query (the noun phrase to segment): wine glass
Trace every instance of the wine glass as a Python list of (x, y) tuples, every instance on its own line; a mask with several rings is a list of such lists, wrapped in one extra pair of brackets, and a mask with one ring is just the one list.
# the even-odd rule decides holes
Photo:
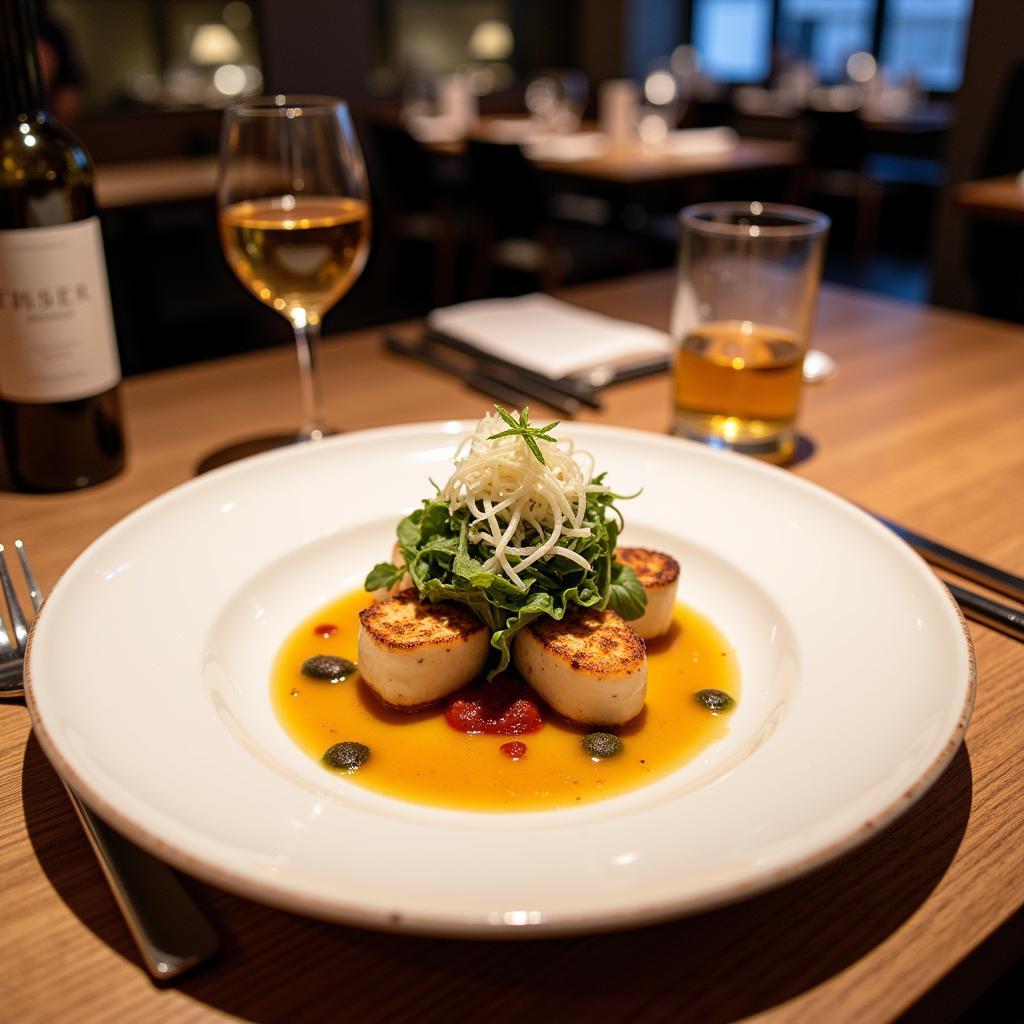
[[(298, 352), (302, 421), (298, 436), (250, 442), (242, 446), (245, 454), (293, 441), (317, 441), (326, 434), (319, 367), (321, 319), (353, 285), (365, 265), (370, 245), (370, 205), (365, 166), (346, 103), (331, 97), (278, 95), (247, 100), (234, 105), (225, 112), (221, 141), (217, 198), (219, 235), (225, 256), (236, 276), (255, 296), (285, 317), (293, 328)], [(216, 465), (240, 455), (241, 451), (218, 458)]]

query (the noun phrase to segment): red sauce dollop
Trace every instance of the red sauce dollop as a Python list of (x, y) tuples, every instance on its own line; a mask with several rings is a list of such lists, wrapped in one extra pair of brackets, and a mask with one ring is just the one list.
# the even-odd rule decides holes
[(539, 708), (524, 685), (518, 681), (500, 678), (454, 696), (446, 707), (445, 720), (450, 727), (461, 733), (515, 736), (535, 732), (544, 725)]
[(519, 760), (527, 753), (527, 746), (523, 743), (519, 741), (513, 741), (501, 745), (499, 750), (514, 760)]
[(332, 637), (338, 632), (338, 628), (335, 624), (329, 623), (319, 623), (313, 629), (312, 633), (325, 639)]

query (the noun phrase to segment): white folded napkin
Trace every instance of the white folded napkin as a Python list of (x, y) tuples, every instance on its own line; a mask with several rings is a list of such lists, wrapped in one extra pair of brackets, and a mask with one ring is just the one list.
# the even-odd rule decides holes
[(558, 300), (544, 294), (536, 293), (514, 298), (480, 300), (434, 310), (426, 319), (429, 327), (469, 343), (481, 351), (554, 379), (589, 373), (602, 368), (619, 369), (670, 355), (670, 342), (667, 334), (646, 326), (607, 317)]
[(554, 133), (532, 140), (524, 149), (530, 159), (548, 162), (569, 162), (594, 158), (603, 154), (608, 149), (608, 138), (601, 132), (576, 132), (569, 134), (560, 134)]
[(670, 132), (666, 137), (662, 145), (664, 150), (672, 155), (687, 156), (701, 156), (728, 152), (735, 148), (738, 143), (738, 134), (730, 127), (714, 127), (712, 128), (688, 129)]

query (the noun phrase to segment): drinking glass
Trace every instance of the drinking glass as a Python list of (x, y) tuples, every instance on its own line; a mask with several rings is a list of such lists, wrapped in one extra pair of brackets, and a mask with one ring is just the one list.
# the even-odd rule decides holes
[(219, 236), (227, 260), (239, 280), (258, 298), (286, 318), (293, 328), (298, 355), (302, 419), (298, 435), (287, 439), (267, 439), (266, 448), (290, 441), (317, 441), (326, 434), (319, 367), (319, 349), (322, 318), (352, 286), (365, 265), (370, 245), (370, 205), (365, 166), (346, 103), (332, 97), (279, 95), (242, 101), (226, 110), (222, 131), (217, 196)]
[(787, 462), (796, 451), (796, 425), (801, 391), (803, 362), (811, 336), (829, 219), (821, 213), (797, 207), (756, 202), (699, 204), (682, 210), (678, 275), (672, 315), (672, 334), (676, 347), (674, 432), (718, 447), (728, 448), (776, 462)]
[(578, 70), (546, 71), (535, 77), (528, 83), (525, 93), (525, 103), (532, 116), (540, 121), (547, 132), (567, 134), (574, 132), (579, 128), (589, 94), (589, 84), (585, 74)]

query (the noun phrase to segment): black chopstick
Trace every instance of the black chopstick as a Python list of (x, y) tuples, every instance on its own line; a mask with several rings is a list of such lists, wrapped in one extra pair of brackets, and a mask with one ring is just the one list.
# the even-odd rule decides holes
[(436, 352), (422, 343), (405, 342), (391, 335), (385, 335), (385, 345), (391, 352), (411, 358), (458, 377), (475, 389), (513, 408), (519, 408), (536, 400), (542, 401), (569, 418), (579, 410), (579, 403), (558, 393), (538, 394), (537, 390), (525, 391), (514, 384), (478, 369), (466, 368)]
[(877, 514), (871, 514), (898, 535), (931, 564), (1008, 596), (1024, 603), (1024, 578), (1010, 573), (916, 533), (903, 526)]
[(999, 631), (1015, 639), (1024, 641), (1024, 611), (1016, 609), (990, 599), (949, 581), (943, 581), (966, 617)]
[[(1024, 579), (925, 537), (880, 515), (869, 513), (876, 519), (899, 536), (929, 563), (946, 571), (981, 584), (1020, 601), (1024, 601)], [(991, 599), (948, 580), (942, 580), (967, 618), (997, 630), (1015, 639), (1024, 641), (1024, 611)]]
[(508, 380), (514, 378), (518, 385), (530, 391), (540, 388), (569, 397), (582, 404), (594, 409), (600, 409), (602, 404), (596, 388), (586, 383), (568, 378), (550, 378), (509, 361), (482, 351), (472, 344), (429, 326), (424, 333), (426, 339), (474, 358), (480, 370), (492, 376), (499, 369)]

